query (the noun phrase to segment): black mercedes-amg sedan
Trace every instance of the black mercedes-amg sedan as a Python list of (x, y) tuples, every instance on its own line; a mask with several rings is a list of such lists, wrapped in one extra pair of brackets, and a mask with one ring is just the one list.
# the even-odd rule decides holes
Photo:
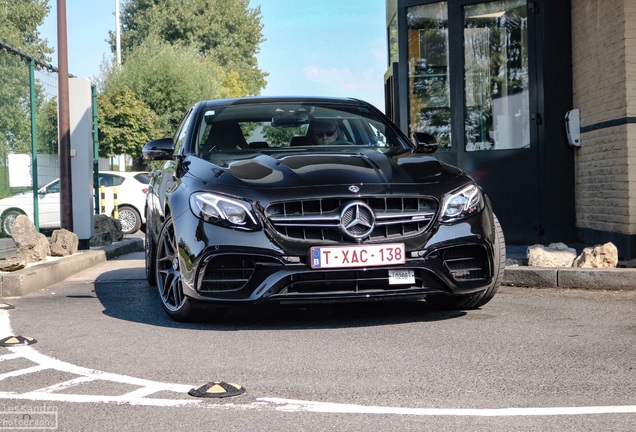
[(156, 285), (166, 313), (174, 320), (187, 321), (209, 316), (234, 305), (269, 301), (283, 303), (342, 302), (405, 298), (423, 299), (435, 307), (469, 309), (482, 306), (495, 295), (504, 272), (505, 248), (501, 227), (480, 187), (463, 171), (443, 163), (431, 155), (438, 147), (432, 135), (416, 131), (411, 142), (384, 114), (368, 103), (356, 99), (333, 98), (255, 97), (198, 102), (185, 116), (173, 137), (150, 141), (143, 149), (145, 159), (166, 161), (161, 169), (153, 171), (146, 204), (146, 276), (151, 285)]

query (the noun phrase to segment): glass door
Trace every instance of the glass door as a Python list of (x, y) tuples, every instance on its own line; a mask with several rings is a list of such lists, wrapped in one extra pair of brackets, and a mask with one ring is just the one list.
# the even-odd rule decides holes
[(451, 129), (451, 110), (449, 68), (448, 2), (440, 2), (409, 7), (407, 11), (408, 52), (409, 134), (418, 131), (425, 131), (435, 136), (438, 142), (440, 151), (447, 151), (452, 148)]
[(538, 9), (526, 0), (498, 0), (494, 1), (460, 0), (435, 1), (425, 0), (409, 0), (404, 9), (406, 46), (401, 55), (406, 54), (407, 96), (408, 132), (423, 131), (433, 134), (441, 146), (436, 155), (439, 159), (458, 166), (470, 174), (489, 196), (509, 242), (540, 241), (544, 233), (541, 221), (542, 201), (541, 184), (546, 180), (541, 176), (539, 150), (544, 132), (538, 107), (537, 78), (537, 52), (541, 49), (536, 27)]
[(527, 9), (525, 0), (503, 0), (465, 6), (463, 13), (464, 43), (465, 147), (466, 151), (519, 149), (530, 146), (529, 76), (528, 59)]
[(461, 8), (461, 17), (463, 40), (462, 48), (463, 66), (463, 151), (460, 159), (464, 168), (469, 172), (488, 194), (503, 228), (508, 243), (540, 242), (544, 234), (541, 218), (542, 200), (540, 183), (544, 180), (541, 174), (539, 152), (540, 117), (537, 111), (536, 74), (536, 46), (530, 43), (529, 30), (534, 23), (533, 16), (528, 16), (528, 5), (526, 0), (501, 0), (479, 3), (466, 0)]

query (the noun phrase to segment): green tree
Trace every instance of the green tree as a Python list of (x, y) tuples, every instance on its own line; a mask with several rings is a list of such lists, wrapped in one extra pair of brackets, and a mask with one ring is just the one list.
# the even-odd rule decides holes
[(133, 166), (135, 170), (143, 169), (144, 163), (142, 153), (143, 144), (157, 137), (159, 133), (156, 126), (158, 119), (155, 113), (145, 104), (140, 100), (130, 88), (123, 87), (115, 90), (110, 95), (102, 94), (98, 96), (98, 106), (99, 128), (98, 134), (99, 144), (99, 157), (109, 157), (120, 154), (130, 155), (133, 159)]
[(29, 102), (30, 94), (28, 68), (27, 64), (18, 57), (4, 51), (0, 53), (0, 131), (1, 135), (0, 143), (3, 153), (7, 151), (16, 151), (19, 147), (28, 145), (30, 141), (30, 125)]
[[(263, 40), (260, 7), (249, 8), (249, 0), (184, 0), (177, 2), (170, 0), (125, 0), (121, 16), (121, 46), (124, 65), (135, 48), (154, 35), (171, 44), (194, 47), (201, 56), (211, 59), (222, 68), (223, 84), (229, 86), (220, 93), (233, 96), (258, 95), (265, 84), (266, 73), (258, 69), (257, 55)], [(116, 49), (114, 35), (111, 31), (110, 40), (113, 53)]]
[(220, 67), (211, 60), (200, 56), (194, 49), (166, 43), (155, 37), (151, 37), (131, 51), (124, 67), (108, 66), (102, 73), (103, 80), (102, 87), (104, 93), (111, 94), (125, 87), (132, 89), (137, 97), (159, 116), (159, 128), (164, 136), (172, 134), (185, 113), (197, 101), (203, 99), (211, 99), (220, 97), (221, 76)]
[[(0, 154), (4, 157), (7, 151), (30, 151), (30, 94), (27, 61), (22, 58), (7, 51), (0, 51)], [(0, 41), (43, 61), (50, 61), (48, 55), (54, 51), (47, 46), (47, 40), (40, 38), (38, 28), (43, 22), (49, 11), (48, 1), (44, 0), (0, 0)], [(38, 90), (36, 103), (40, 107), (43, 101)]]
[(42, 25), (50, 10), (47, 0), (0, 0), (0, 41), (10, 45), (36, 58), (45, 62), (50, 62), (49, 54), (53, 53), (53, 49), (48, 46), (48, 40), (40, 38), (38, 27)]
[(263, 135), (271, 146), (278, 147), (289, 144), (289, 143), (294, 136), (304, 136), (306, 133), (307, 126), (285, 128), (281, 127), (265, 126), (263, 129)]
[(58, 142), (59, 138), (58, 133), (58, 109), (57, 98), (55, 97), (42, 104), (37, 113), (37, 149), (39, 153), (48, 154), (56, 154), (58, 151)]

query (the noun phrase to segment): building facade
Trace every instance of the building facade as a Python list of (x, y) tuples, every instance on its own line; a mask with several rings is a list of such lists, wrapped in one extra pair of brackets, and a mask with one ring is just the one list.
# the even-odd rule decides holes
[(407, 133), (426, 131), (436, 136), (440, 146), (437, 158), (460, 167), (473, 176), (489, 195), (510, 244), (528, 244), (557, 242), (594, 244), (613, 241), (623, 259), (636, 258), (636, 108), (636, 2), (629, 0), (508, 0), (487, 1), (466, 0), (386, 0), (389, 63), (385, 76), (386, 112)]

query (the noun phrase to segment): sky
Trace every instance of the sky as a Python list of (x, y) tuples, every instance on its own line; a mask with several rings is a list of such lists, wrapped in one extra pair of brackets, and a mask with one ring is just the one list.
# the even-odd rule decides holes
[[(387, 69), (386, 14), (384, 0), (250, 0), (250, 7), (254, 8), (260, 6), (264, 40), (257, 56), (260, 69), (268, 73), (266, 88), (262, 90), (261, 95), (338, 96), (353, 97), (365, 100), (384, 111), (384, 89), (383, 76)], [(107, 41), (109, 31), (115, 31), (115, 0), (66, 0), (67, 18), (68, 62), (69, 73), (75, 76), (94, 79), (99, 77), (102, 63), (114, 60)], [(40, 29), (41, 37), (48, 39), (50, 47), (57, 47), (57, 0), (49, 0), (51, 11)], [(51, 57), (53, 66), (58, 66), (57, 51)]]

